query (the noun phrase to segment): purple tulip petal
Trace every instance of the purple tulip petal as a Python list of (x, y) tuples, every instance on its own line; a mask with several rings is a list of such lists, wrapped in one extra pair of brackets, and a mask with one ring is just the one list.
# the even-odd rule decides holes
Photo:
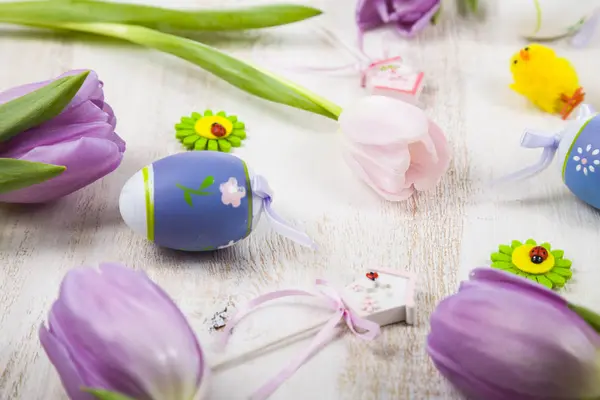
[(30, 83), (12, 88), (0, 93), (0, 104), (2, 104), (32, 92), (44, 86), (53, 81), (54, 80), (44, 81), (40, 82)]
[(521, 393), (517, 393), (505, 388), (498, 388), (481, 381), (473, 377), (452, 361), (447, 358), (441, 353), (436, 351), (434, 347), (428, 343), (427, 350), (433, 360), (436, 367), (442, 375), (452, 382), (456, 388), (464, 394), (467, 398), (493, 400), (505, 400), (510, 398), (522, 400), (548, 400), (537, 397), (526, 396)]
[(59, 126), (63, 126), (81, 123), (93, 122), (97, 121), (110, 123), (111, 116), (103, 110), (104, 104), (100, 107), (96, 102), (86, 101), (77, 106), (70, 108), (51, 120), (46, 122), (35, 129), (41, 130)]
[[(56, 315), (60, 326), (70, 326), (63, 331), (71, 353), (82, 355), (78, 360), (85, 371), (84, 380), (93, 382), (102, 377), (100, 384), (110, 381), (112, 389), (142, 400), (150, 399), (191, 398), (197, 389), (203, 368), (202, 355), (195, 337), (183, 315), (163, 291), (143, 274), (117, 265), (102, 265), (100, 269), (82, 268), (70, 272), (63, 282)], [(135, 385), (139, 381), (143, 386)]]
[[(145, 394), (143, 388), (127, 374), (122, 373), (118, 366), (120, 364), (128, 365), (130, 360), (117, 356), (113, 366), (104, 364), (105, 358), (97, 356), (101, 354), (105, 357), (112, 353), (112, 342), (120, 340), (118, 335), (107, 341), (90, 340), (98, 336), (95, 323), (110, 327), (110, 316), (104, 316), (105, 319), (101, 321), (102, 316), (97, 313), (94, 317), (95, 322), (81, 319), (74, 318), (72, 312), (62, 298), (53, 305), (49, 318), (50, 329), (55, 332), (55, 337), (60, 337), (68, 352), (77, 356), (73, 362), (87, 386), (99, 389), (110, 390), (126, 394), (136, 399), (143, 400), (153, 400)], [(89, 300), (98, 303), (104, 302), (104, 298), (95, 292), (86, 294), (82, 293), (81, 299)], [(102, 282), (96, 281), (99, 290), (104, 289), (108, 294), (111, 289)], [(78, 273), (77, 270), (69, 274)], [(64, 281), (60, 291), (64, 286)]]
[(556, 302), (562, 306), (566, 306), (567, 302), (563, 297), (559, 296), (556, 292), (549, 289), (528, 279), (498, 269), (486, 267), (473, 269), (470, 275), (470, 280), (461, 282), (459, 290), (464, 290), (470, 287), (488, 283), (492, 284), (495, 288), (503, 287), (509, 289), (528, 291), (530, 295), (539, 296), (541, 300)]
[(111, 106), (106, 103), (103, 103), (102, 109), (108, 116), (108, 123), (114, 128), (116, 128), (117, 119)]
[[(112, 108), (106, 103), (91, 101), (87, 101), (79, 105), (64, 112), (60, 115), (37, 128), (25, 132), (19, 136), (25, 135), (36, 136), (39, 132), (43, 132), (44, 130), (76, 124), (83, 124), (96, 121), (108, 123), (114, 130), (117, 121)], [(126, 148), (125, 143), (118, 135), (114, 134), (109, 139), (118, 145), (120, 151), (124, 152)], [(20, 146), (17, 141), (16, 145), (11, 141), (9, 146)], [(0, 144), (0, 153), (2, 149), (2, 144)], [(16, 140), (16, 138), (11, 140)]]
[(391, 0), (392, 6), (396, 19), (406, 22), (410, 21), (414, 21), (422, 16), (434, 8), (440, 5), (440, 0)]
[[(85, 101), (92, 99), (96, 99), (103, 100), (103, 96), (102, 87), (98, 79), (96, 72), (91, 71), (78, 92), (66, 108), (65, 110), (78, 105)], [(27, 84), (12, 88), (0, 94), (0, 104), (4, 103), (32, 92), (54, 81), (63, 77), (75, 75), (85, 71), (86, 70), (72, 70), (61, 75), (57, 78), (45, 81)]]
[[(484, 271), (477, 271), (471, 277), (480, 279), (441, 302), (431, 316), (431, 332), (428, 338), (428, 350), (434, 362), (454, 371), (454, 375), (447, 375), (452, 382), (458, 373), (457, 386), (472, 384), (462, 390), (469, 394), (477, 393), (476, 398), (496, 399), (505, 398), (543, 399), (554, 398), (597, 397), (600, 389), (596, 386), (597, 364), (597, 349), (600, 344), (600, 336), (562, 302), (547, 300), (553, 298), (542, 292), (521, 283), (507, 283), (501, 275), (489, 273), (486, 280)], [(504, 397), (492, 397), (491, 387), (505, 391)], [(577, 391), (581, 396), (573, 396), (573, 391)], [(514, 396), (513, 390), (520, 396)]]
[[(196, 337), (188, 323), (186, 318), (179, 308), (175, 304), (171, 298), (143, 272), (137, 272), (116, 264), (104, 263), (100, 265), (100, 270), (105, 273), (106, 280), (114, 286), (119, 287), (124, 291), (136, 296), (134, 289), (135, 283), (142, 279), (151, 287), (153, 287), (158, 297), (163, 303), (165, 308), (169, 308), (175, 319), (179, 319), (181, 325), (181, 329), (188, 331), (190, 337)], [(196, 353), (201, 355), (197, 383), (199, 385), (202, 378), (202, 374), (204, 370), (203, 353), (197, 341), (193, 341)]]
[(361, 31), (372, 29), (391, 22), (395, 23), (397, 29), (400, 34), (406, 37), (411, 37), (430, 24), (432, 18), (439, 9), (441, 5), (441, 0), (359, 0), (356, 9), (356, 23)]
[[(76, 191), (113, 171), (120, 163), (126, 148), (125, 143), (114, 131), (116, 124), (116, 118), (111, 107), (104, 102), (103, 84), (94, 71), (90, 71), (80, 90), (61, 114), (37, 127), (21, 133), (7, 142), (0, 143), (0, 156), (65, 166), (67, 170), (57, 177), (37, 185), (0, 195), (0, 202), (29, 203), (41, 203), (53, 200)], [(55, 80), (27, 84), (13, 88), (0, 94), (0, 104), (31, 92)], [(56, 79), (81, 73), (86, 70), (75, 70), (64, 73)]]
[(51, 362), (59, 373), (63, 386), (68, 395), (71, 400), (94, 400), (94, 396), (81, 391), (81, 387), (85, 385), (73, 363), (69, 354), (61, 343), (42, 325), (39, 330), (39, 336), (41, 344), (49, 358)]
[(388, 0), (359, 0), (357, 4), (355, 16), (359, 29), (363, 30), (363, 31), (375, 28), (389, 22), (389, 17), (392, 11), (390, 1)]
[(422, 30), (426, 27), (430, 25), (433, 17), (440, 7), (440, 3), (438, 0), (430, 9), (419, 16), (411, 15), (409, 19), (408, 16), (402, 16), (401, 14), (397, 14), (396, 24), (396, 28), (399, 33), (403, 36), (408, 37), (413, 37)]
[[(102, 88), (103, 84), (99, 80), (97, 73), (95, 71), (91, 71), (76, 95), (64, 111), (77, 106), (86, 101), (90, 100), (104, 102), (104, 96)], [(78, 74), (87, 70), (73, 70), (60, 75), (57, 79)]]
[(35, 148), (20, 158), (25, 160), (66, 166), (67, 170), (57, 177), (45, 182), (22, 189), (0, 195), (0, 202), (21, 203), (37, 203), (49, 201), (66, 195), (84, 187), (113, 171), (118, 167), (124, 154), (119, 151), (119, 147), (113, 141), (90, 137), (84, 137), (74, 141)]
[(56, 145), (60, 146), (72, 141), (75, 141), (84, 137), (104, 139), (111, 141), (114, 135), (112, 126), (104, 122), (92, 122), (45, 129), (36, 128), (23, 133), (6, 143), (9, 150), (4, 152), (0, 152), (0, 157), (16, 158), (20, 158), (34, 149), (39, 147)]

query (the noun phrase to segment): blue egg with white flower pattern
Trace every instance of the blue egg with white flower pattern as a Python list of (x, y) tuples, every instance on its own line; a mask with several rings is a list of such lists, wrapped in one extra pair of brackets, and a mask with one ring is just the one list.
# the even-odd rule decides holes
[(245, 238), (250, 234), (260, 215), (260, 201), (254, 201), (251, 184), (251, 174), (244, 161), (237, 157), (226, 153), (205, 151), (203, 152), (189, 152), (172, 155), (154, 162), (139, 171), (127, 181), (122, 190), (119, 201), (120, 212), (126, 224), (135, 231), (143, 235), (160, 246), (173, 249), (188, 251), (208, 251), (227, 247)]
[(573, 194), (583, 201), (596, 208), (600, 208), (600, 115), (596, 113), (586, 118), (572, 121), (561, 138), (558, 150), (558, 159), (563, 162), (558, 166), (562, 169), (563, 181)]

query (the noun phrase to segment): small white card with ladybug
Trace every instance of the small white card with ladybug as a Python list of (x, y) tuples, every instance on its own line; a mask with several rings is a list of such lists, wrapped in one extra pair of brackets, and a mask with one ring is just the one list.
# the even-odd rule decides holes
[(418, 105), (418, 99), (422, 91), (424, 83), (424, 73), (420, 71), (416, 71), (402, 61), (401, 56), (392, 58), (372, 63), (367, 69), (364, 80), (365, 87), (374, 95), (383, 95), (398, 98), (414, 105)]
[(415, 304), (414, 300), (416, 281), (416, 276), (409, 272), (397, 270), (379, 269), (373, 269), (367, 271), (358, 279), (344, 288), (342, 297), (347, 306), (359, 315), (383, 326), (401, 322), (411, 325), (415, 324)]

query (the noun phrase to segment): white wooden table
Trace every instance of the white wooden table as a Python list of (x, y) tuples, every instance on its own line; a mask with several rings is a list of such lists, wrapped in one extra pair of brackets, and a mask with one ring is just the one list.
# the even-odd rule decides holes
[[(450, 399), (458, 397), (436, 371), (425, 352), (428, 316), (440, 299), (453, 292), (472, 267), (484, 265), (498, 244), (531, 237), (554, 244), (574, 260), (574, 278), (563, 292), (571, 299), (592, 307), (600, 306), (598, 251), (600, 214), (575, 199), (562, 184), (556, 167), (531, 180), (494, 191), (484, 188), (487, 181), (537, 160), (538, 151), (518, 149), (524, 127), (555, 130), (563, 125), (559, 118), (541, 114), (509, 90), (508, 58), (525, 43), (512, 30), (510, 16), (519, 0), (489, 1), (486, 24), (456, 19), (451, 6), (439, 25), (428, 29), (412, 42), (398, 38), (391, 48), (425, 72), (427, 87), (422, 97), (428, 114), (445, 129), (453, 148), (453, 163), (437, 190), (419, 194), (405, 203), (384, 203), (353, 176), (340, 157), (340, 135), (334, 122), (252, 97), (178, 58), (126, 44), (84, 42), (53, 34), (42, 36), (24, 33), (0, 36), (0, 89), (28, 82), (47, 79), (73, 68), (93, 68), (105, 82), (105, 96), (118, 116), (118, 131), (129, 146), (120, 169), (100, 181), (53, 204), (39, 207), (0, 206), (0, 399), (65, 399), (58, 377), (38, 343), (37, 329), (45, 318), (64, 274), (72, 267), (113, 260), (148, 272), (181, 306), (209, 353), (211, 317), (229, 304), (239, 304), (265, 291), (293, 287), (308, 287), (319, 277), (343, 284), (370, 265), (408, 269), (421, 277), (417, 297), (417, 325), (388, 327), (377, 342), (366, 344), (348, 334), (317, 355), (278, 391), (272, 399)], [(235, 152), (269, 180), (276, 193), (275, 207), (320, 244), (319, 252), (311, 252), (277, 236), (264, 222), (246, 241), (213, 254), (188, 254), (158, 249), (128, 229), (119, 217), (118, 196), (125, 181), (146, 163), (183, 150), (175, 140), (173, 126), (181, 116), (209, 108), (238, 114), (248, 126), (248, 139)], [(314, 90), (343, 106), (364, 95), (356, 77), (294, 72), (280, 64), (333, 65), (349, 59), (318, 36), (311, 27), (324, 24), (348, 40), (354, 38), (353, 2), (346, 0), (310, 1), (327, 13), (314, 21), (244, 34), (221, 34), (206, 38), (211, 45), (270, 68)], [(277, 371), (307, 343), (302, 342), (213, 377), (210, 399), (242, 400)], [(232, 339), (230, 351), (254, 347), (271, 335), (278, 336), (321, 317), (299, 308), (269, 307), (246, 320)], [(597, 40), (590, 48), (576, 51), (563, 42), (552, 43), (576, 65), (590, 102), (600, 108), (600, 51)], [(217, 0), (154, 0), (154, 4), (186, 7), (223, 5)], [(383, 31), (367, 35), (367, 49), (377, 57)]]

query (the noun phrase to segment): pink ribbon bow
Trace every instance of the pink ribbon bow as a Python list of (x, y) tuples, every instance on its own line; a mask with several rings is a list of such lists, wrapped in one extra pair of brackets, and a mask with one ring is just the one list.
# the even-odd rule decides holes
[(275, 291), (260, 296), (252, 300), (238, 311), (227, 324), (223, 333), (221, 345), (225, 346), (231, 334), (231, 331), (238, 322), (260, 305), (271, 300), (291, 296), (310, 296), (322, 298), (325, 304), (336, 312), (318, 333), (307, 348), (290, 362), (282, 371), (257, 390), (249, 399), (254, 400), (262, 400), (267, 398), (273, 393), (305, 363), (320, 348), (332, 340), (337, 326), (342, 319), (354, 335), (365, 340), (374, 340), (380, 333), (380, 326), (374, 322), (357, 316), (351, 309), (347, 307), (340, 295), (325, 280), (317, 279), (316, 284), (318, 291), (317, 293), (294, 289)]

